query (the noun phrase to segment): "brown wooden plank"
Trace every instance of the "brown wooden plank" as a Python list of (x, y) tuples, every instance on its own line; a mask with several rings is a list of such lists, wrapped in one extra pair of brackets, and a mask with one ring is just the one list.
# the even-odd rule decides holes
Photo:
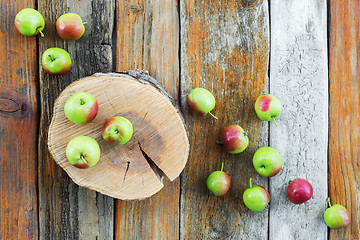
[(15, 16), (22, 8), (35, 8), (35, 1), (29, 0), (10, 1), (0, 0), (0, 7), (1, 18), (0, 27), (0, 116), (0, 142), (1, 146), (0, 163), (0, 239), (36, 239), (38, 235), (37, 196), (37, 133), (38, 127), (37, 82), (38, 73), (37, 68), (37, 48), (36, 37), (26, 37), (17, 32), (14, 23)]
[(330, 239), (360, 239), (360, 151), (359, 147), (360, 141), (360, 100), (359, 96), (360, 78), (360, 37), (359, 33), (360, 23), (359, 15), (360, 9), (360, 2), (357, 0), (330, 0), (330, 26), (329, 65), (330, 97), (329, 162), (329, 190), (332, 203), (336, 203), (344, 205), (350, 212), (352, 220), (352, 224), (345, 229), (330, 231)]
[[(39, 52), (40, 56), (48, 47), (62, 47), (70, 53), (73, 65), (69, 73), (63, 76), (55, 77), (48, 75), (41, 69), (40, 76), (41, 118), (39, 137), (39, 203), (40, 207), (39, 216), (40, 239), (111, 239), (113, 235), (113, 210), (114, 200), (86, 188), (78, 187), (54, 161), (50, 156), (47, 145), (48, 129), (52, 114), (54, 101), (63, 89), (72, 82), (82, 77), (90, 75), (96, 72), (107, 72), (112, 70), (112, 40), (114, 3), (106, 0), (65, 1), (38, 0), (39, 12), (44, 14), (47, 25), (44, 31), (46, 37), (39, 42)], [(67, 12), (77, 12), (87, 24), (84, 36), (80, 40), (69, 42), (61, 40), (56, 32), (55, 26), (56, 18)]]
[[(179, 62), (178, 57), (179, 39), (179, 27), (178, 4), (176, 0), (163, 0), (159, 1), (151, 0), (135, 0), (129, 1), (121, 0), (117, 0), (116, 10), (117, 14), (116, 30), (117, 34), (116, 70), (140, 69), (144, 69), (148, 70), (150, 75), (158, 80), (165, 89), (176, 99), (178, 98), (179, 74)], [(164, 176), (164, 188), (154, 196), (148, 199), (141, 201), (116, 201), (115, 232), (116, 239), (179, 239), (179, 178), (172, 183)]]
[[(268, 211), (256, 214), (246, 208), (242, 200), (242, 194), (248, 186), (250, 177), (255, 178), (252, 182), (267, 188), (268, 179), (259, 177), (254, 168), (252, 162), (253, 155), (258, 148), (267, 145), (267, 133), (268, 123), (262, 123), (255, 113), (254, 104), (257, 97), (266, 90), (267, 83), (265, 77), (267, 72), (269, 49), (268, 18), (268, 1), (209, 1), (181, 0), (180, 10), (181, 24), (181, 92), (182, 105), (190, 135), (190, 157), (181, 179), (181, 239), (263, 239), (268, 237)], [(187, 95), (194, 87), (203, 87), (213, 92), (216, 100), (216, 106), (213, 112), (220, 120), (216, 120), (208, 116), (201, 118), (191, 114), (186, 104)], [(232, 155), (224, 152), (221, 146), (216, 144), (223, 128), (232, 124), (239, 124), (247, 131), (250, 141), (249, 145), (245, 152), (236, 155)], [(219, 169), (224, 161), (224, 169), (231, 177), (231, 187), (227, 195), (218, 198), (210, 194), (206, 187), (206, 179), (211, 172)]]

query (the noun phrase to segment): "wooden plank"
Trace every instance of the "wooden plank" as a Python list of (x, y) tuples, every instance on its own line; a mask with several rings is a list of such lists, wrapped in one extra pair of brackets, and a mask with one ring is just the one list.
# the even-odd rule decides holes
[[(178, 4), (176, 0), (163, 0), (159, 1), (147, 0), (135, 0), (129, 1), (121, 0), (117, 0), (116, 10), (117, 16), (116, 29), (117, 35), (116, 70), (140, 69), (144, 69), (148, 70), (150, 75), (159, 81), (164, 88), (176, 99), (178, 98), (179, 70), (178, 50), (179, 46), (179, 27)], [(118, 200), (116, 204), (115, 227), (115, 239), (179, 239), (179, 178), (172, 183), (164, 176), (164, 188), (154, 196), (148, 199), (141, 201), (122, 201)]]
[[(268, 1), (191, 1), (180, 0), (181, 42), (181, 92), (182, 106), (190, 136), (190, 157), (187, 165), (181, 177), (181, 239), (263, 239), (268, 237), (268, 211), (256, 214), (247, 209), (242, 202), (242, 194), (248, 186), (250, 177), (254, 178), (252, 182), (267, 188), (268, 180), (259, 176), (253, 167), (251, 159), (258, 147), (267, 146), (267, 133), (268, 123), (263, 122), (255, 115), (254, 106), (257, 97), (266, 90), (266, 82), (265, 77), (267, 72), (269, 48)], [(221, 146), (216, 144), (222, 129), (230, 124), (240, 124), (247, 132), (251, 142), (245, 152), (236, 155), (232, 155), (224, 152)], [(216, 101), (216, 106), (213, 112), (220, 120), (215, 120), (209, 116), (201, 118), (193, 115), (189, 110), (186, 103), (186, 97), (194, 87), (202, 87), (208, 89), (214, 94)], [(222, 161), (225, 165), (224, 170), (230, 175), (232, 183), (229, 192), (223, 197), (218, 198), (210, 194), (206, 187), (206, 179), (211, 172), (220, 169)]]
[[(327, 188), (327, 154), (328, 132), (328, 89), (327, 66), (327, 9), (325, 0), (314, 1), (310, 0), (299, 1), (295, 0), (287, 1), (273, 0), (270, 5), (271, 13), (271, 42), (270, 75), (270, 92), (280, 99), (283, 109), (278, 121), (279, 126), (270, 125), (270, 145), (278, 150), (283, 158), (284, 166), (279, 175), (270, 179), (270, 193), (272, 197), (270, 212), (270, 239), (297, 239), (327, 239), (327, 229), (323, 219), (323, 214), (326, 208)], [(295, 205), (288, 200), (286, 194), (286, 188), (289, 182), (295, 178), (305, 178), (311, 183), (314, 189), (313, 197), (308, 203), (308, 214), (305, 214), (304, 205)]]
[(38, 123), (37, 78), (38, 73), (37, 68), (37, 48), (36, 37), (27, 37), (23, 36), (15, 30), (14, 20), (17, 13), (22, 9), (27, 7), (30, 8), (35, 8), (35, 1), (29, 0), (10, 1), (0, 0), (0, 7), (1, 18), (0, 29), (0, 123), (0, 144), (1, 148), (0, 159), (0, 239), (36, 239), (38, 235), (37, 200), (37, 146), (36, 148)]
[(329, 66), (330, 98), (329, 163), (329, 191), (332, 202), (344, 205), (350, 211), (352, 222), (350, 226), (345, 229), (330, 231), (330, 239), (360, 239), (360, 151), (359, 147), (360, 139), (360, 94), (359, 90), (360, 82), (360, 43), (359, 32), (360, 22), (359, 18), (360, 6), (360, 2), (356, 0), (330, 0), (330, 25)]
[[(70, 180), (67, 174), (54, 162), (49, 153), (47, 145), (48, 129), (52, 114), (54, 101), (65, 87), (72, 82), (80, 78), (100, 71), (105, 72), (112, 71), (112, 40), (114, 3), (106, 0), (65, 1), (38, 0), (39, 12), (44, 14), (47, 25), (44, 31), (46, 37), (39, 42), (39, 53), (42, 54), (48, 47), (62, 47), (70, 53), (73, 65), (69, 73), (63, 76), (55, 77), (48, 75), (42, 70), (40, 75), (41, 119), (39, 138), (39, 203), (40, 207), (39, 218), (40, 239), (113, 239), (113, 210), (114, 200), (88, 189), (80, 187)], [(81, 39), (72, 42), (62, 41), (57, 34), (55, 28), (56, 18), (67, 12), (76, 12), (87, 22), (85, 34)]]

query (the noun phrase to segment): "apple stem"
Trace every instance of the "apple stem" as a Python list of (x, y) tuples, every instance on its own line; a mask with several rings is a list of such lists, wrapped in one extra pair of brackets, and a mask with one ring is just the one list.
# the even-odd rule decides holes
[(307, 206), (307, 202), (304, 203), (305, 207), (305, 212), (307, 215), (308, 211)]
[(48, 55), (51, 60), (51, 61), (55, 61), (55, 60), (50, 54)]
[(37, 27), (37, 31), (40, 33), (41, 37), (44, 37), (44, 35), (42, 31), (38, 28)]
[(217, 144), (222, 144), (224, 143), (220, 141), (216, 141)]
[(250, 188), (252, 188), (252, 178), (250, 178), (249, 183)]
[(273, 120), (276, 126), (278, 126), (277, 122), (276, 121), (274, 117)]
[(221, 171), (223, 171), (224, 163), (225, 162), (222, 162)]
[(81, 153), (80, 158), (81, 160), (87, 164), (87, 162), (83, 155)]
[(327, 198), (327, 200), (330, 208), (332, 206), (330, 201), (330, 197)]
[(88, 23), (89, 22), (84, 22), (81, 24), (85, 24), (84, 25)]
[(209, 113), (213, 118), (218, 119), (218, 117), (217, 117), (210, 112)]

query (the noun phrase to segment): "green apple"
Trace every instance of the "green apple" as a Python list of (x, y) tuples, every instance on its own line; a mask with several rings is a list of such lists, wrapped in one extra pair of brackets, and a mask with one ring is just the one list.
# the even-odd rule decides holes
[(90, 137), (86, 136), (80, 136), (73, 138), (68, 144), (66, 150), (66, 154), (67, 158), (72, 165), (78, 168), (84, 169), (85, 168), (93, 167), (98, 161), (100, 157), (100, 149), (99, 145), (96, 140)]
[(236, 154), (244, 151), (247, 147), (249, 143), (249, 139), (244, 129), (237, 125), (231, 125), (225, 128), (224, 128), (220, 135), (221, 140), (222, 141), (217, 143), (223, 144), (225, 151), (229, 153)]
[(255, 212), (259, 212), (263, 211), (270, 201), (270, 196), (269, 194), (264, 187), (256, 185), (257, 186), (252, 186), (251, 179), (250, 177), (250, 187), (245, 190), (243, 194), (243, 201), (246, 206), (251, 210)]
[(212, 116), (216, 119), (219, 119), (211, 113), (215, 106), (215, 99), (212, 93), (206, 89), (202, 88), (196, 88), (191, 91), (191, 92), (187, 97), (187, 103), (189, 107), (190, 110), (194, 113), (199, 116), (204, 116), (209, 113)]
[(220, 171), (215, 171), (213, 172), (208, 176), (206, 184), (207, 184), (207, 187), (210, 191), (212, 193), (216, 196), (221, 196), (225, 195), (228, 191), (230, 187), (231, 181), (229, 175), (224, 172), (223, 171), (223, 163)]
[(325, 211), (324, 215), (324, 219), (328, 227), (335, 229), (343, 228), (348, 226), (351, 222), (351, 219), (350, 214), (346, 208), (339, 204), (331, 205), (330, 200), (330, 198), (328, 198), (329, 208)]
[(42, 58), (42, 64), (43, 68), (48, 74), (55, 75), (61, 75), (66, 73), (70, 70), (71, 66), (71, 59), (69, 53), (63, 49), (59, 48), (49, 48), (43, 53)]
[(22, 34), (26, 36), (33, 36), (39, 34), (43, 37), (44, 35), (42, 32), (45, 26), (45, 21), (43, 17), (37, 10), (30, 8), (24, 8), (26, 9), (22, 9), (19, 13), (18, 12), (15, 18), (15, 26), (18, 31)]
[(262, 147), (256, 151), (253, 157), (253, 163), (254, 167), (258, 173), (262, 176), (266, 177), (270, 177), (274, 176), (281, 170), (282, 166), (282, 160), (280, 155), (278, 151), (273, 148), (269, 147)]
[(123, 117), (119, 116), (115, 116), (106, 121), (103, 126), (102, 133), (103, 139), (112, 144), (121, 145), (126, 143), (131, 139), (133, 132), (133, 126), (131, 122), (127, 119)]
[(255, 103), (255, 110), (257, 115), (261, 120), (266, 121), (274, 121), (277, 126), (276, 120), (275, 119), (280, 115), (281, 111), (281, 104), (279, 100), (277, 98), (270, 94), (265, 94), (258, 97)]
[(98, 110), (98, 103), (94, 96), (89, 93), (85, 92), (79, 92), (70, 96), (66, 102), (64, 106), (64, 112), (66, 116), (68, 119), (76, 124), (84, 124), (90, 122), (97, 116)]
[(85, 31), (84, 23), (85, 24), (87, 23), (82, 21), (81, 17), (77, 14), (73, 13), (67, 13), (62, 15), (57, 19), (56, 26), (56, 28), (59, 35), (63, 40), (76, 40), (82, 37)]

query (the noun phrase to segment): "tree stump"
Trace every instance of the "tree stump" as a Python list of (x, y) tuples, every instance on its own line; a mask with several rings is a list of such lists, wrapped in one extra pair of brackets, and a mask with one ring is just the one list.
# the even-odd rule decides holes
[[(48, 141), (48, 146), (54, 159), (69, 175), (75, 183), (113, 197), (125, 200), (138, 199), (144, 199), (156, 193), (163, 187), (162, 178), (164, 174), (171, 180), (177, 178), (185, 166), (189, 155), (189, 142), (181, 113), (176, 103), (160, 86), (157, 81), (142, 71), (137, 70), (116, 73), (98, 74), (78, 80), (70, 85), (63, 91), (55, 102), (53, 117), (49, 128)], [(65, 153), (67, 144), (72, 138), (83, 135), (93, 137), (100, 144), (101, 154), (99, 162), (93, 167), (86, 169), (79, 169), (71, 165), (68, 161)], [(64, 111), (64, 105), (67, 99), (73, 94), (81, 91), (88, 92), (95, 96), (99, 105), (99, 111), (97, 117), (91, 122), (84, 125), (76, 125), (66, 118)], [(132, 122), (134, 129), (133, 136), (129, 142), (119, 146), (110, 144), (103, 140), (101, 133), (104, 122), (114, 116), (124, 116)]]

